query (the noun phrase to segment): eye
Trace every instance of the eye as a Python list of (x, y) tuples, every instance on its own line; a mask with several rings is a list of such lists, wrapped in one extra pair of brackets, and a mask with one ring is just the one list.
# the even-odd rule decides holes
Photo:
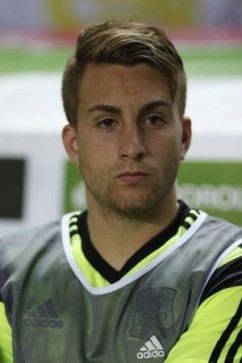
[(146, 125), (154, 126), (158, 126), (163, 124), (164, 123), (164, 119), (160, 116), (156, 115), (153, 115), (149, 116), (145, 118), (143, 123)]
[(104, 119), (98, 122), (97, 126), (102, 128), (105, 129), (109, 129), (113, 128), (116, 124), (115, 120), (111, 119), (112, 118), (108, 118)]

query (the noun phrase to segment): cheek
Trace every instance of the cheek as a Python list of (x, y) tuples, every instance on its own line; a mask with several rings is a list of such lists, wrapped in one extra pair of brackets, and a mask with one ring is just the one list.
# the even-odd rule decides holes
[(159, 146), (162, 149), (161, 154), (161, 159), (163, 159), (163, 163), (166, 164), (170, 165), (172, 168), (172, 164), (177, 165), (182, 158), (182, 153), (183, 155), (182, 149), (183, 149), (182, 145), (181, 140), (178, 136), (179, 135), (174, 135), (170, 138), (166, 139), (166, 142)]
[(181, 135), (177, 134), (179, 133), (170, 132), (170, 133), (163, 134), (158, 138), (151, 138), (149, 141), (149, 150), (153, 150), (153, 153), (157, 153), (160, 149), (160, 154), (164, 156), (165, 155), (169, 154), (180, 153), (181, 143), (182, 145), (181, 139)]
[(86, 143), (84, 139), (82, 144), (80, 144), (79, 151), (79, 163), (81, 170), (82, 170), (84, 174), (85, 172), (95, 174), (100, 174), (102, 170), (103, 170), (108, 159), (108, 154), (109, 156), (110, 152), (111, 151), (107, 152), (100, 143), (94, 142), (90, 142)]

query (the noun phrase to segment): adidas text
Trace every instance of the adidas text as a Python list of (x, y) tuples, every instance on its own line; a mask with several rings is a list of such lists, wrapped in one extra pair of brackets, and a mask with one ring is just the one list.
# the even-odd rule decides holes
[(137, 358), (140, 360), (148, 359), (165, 357), (165, 355), (163, 347), (155, 335), (154, 335), (150, 337), (140, 349), (138, 353), (137, 354)]
[(59, 320), (51, 319), (42, 319), (34, 318), (36, 319), (27, 318), (23, 320), (25, 326), (30, 327), (35, 327), (50, 328), (54, 328), (59, 329), (63, 328), (63, 322)]
[(163, 350), (157, 350), (153, 351), (139, 352), (137, 354), (137, 357), (139, 360), (144, 359), (157, 358), (166, 356), (165, 355)]

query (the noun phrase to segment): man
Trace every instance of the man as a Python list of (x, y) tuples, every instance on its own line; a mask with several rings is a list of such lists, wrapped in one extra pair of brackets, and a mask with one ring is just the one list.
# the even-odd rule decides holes
[(62, 89), (64, 107), (69, 124), (63, 128), (63, 141), (69, 157), (80, 169), (86, 185), (87, 211), (71, 213), (63, 217), (62, 226), (57, 222), (3, 238), (1, 242), (1, 297), (11, 329), (4, 322), (5, 312), (2, 318), (2, 334), (0, 338), (2, 363), (12, 362), (10, 336), (12, 330), (13, 361), (17, 363), (133, 363), (142, 361), (175, 363), (226, 362), (242, 362), (241, 334), (242, 288), (242, 232), (241, 228), (211, 217), (200, 211), (190, 208), (182, 201), (177, 201), (176, 180), (180, 161), (184, 159), (191, 141), (191, 120), (184, 116), (186, 97), (186, 78), (181, 58), (164, 33), (155, 27), (124, 20), (115, 20), (102, 24), (88, 27), (79, 35), (75, 55), (68, 63), (64, 73)]

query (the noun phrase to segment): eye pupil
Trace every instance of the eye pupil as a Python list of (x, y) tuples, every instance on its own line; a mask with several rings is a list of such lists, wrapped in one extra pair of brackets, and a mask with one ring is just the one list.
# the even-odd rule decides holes
[(160, 118), (156, 116), (151, 116), (150, 115), (149, 120), (151, 123), (156, 123), (160, 121)]
[(114, 120), (112, 119), (110, 119), (106, 118), (108, 119), (103, 119), (103, 120), (99, 122), (99, 126), (102, 128), (107, 129), (112, 128), (114, 125)]
[(107, 120), (104, 120), (104, 124), (107, 126), (108, 126), (112, 125), (113, 121), (109, 119), (105, 119)]

